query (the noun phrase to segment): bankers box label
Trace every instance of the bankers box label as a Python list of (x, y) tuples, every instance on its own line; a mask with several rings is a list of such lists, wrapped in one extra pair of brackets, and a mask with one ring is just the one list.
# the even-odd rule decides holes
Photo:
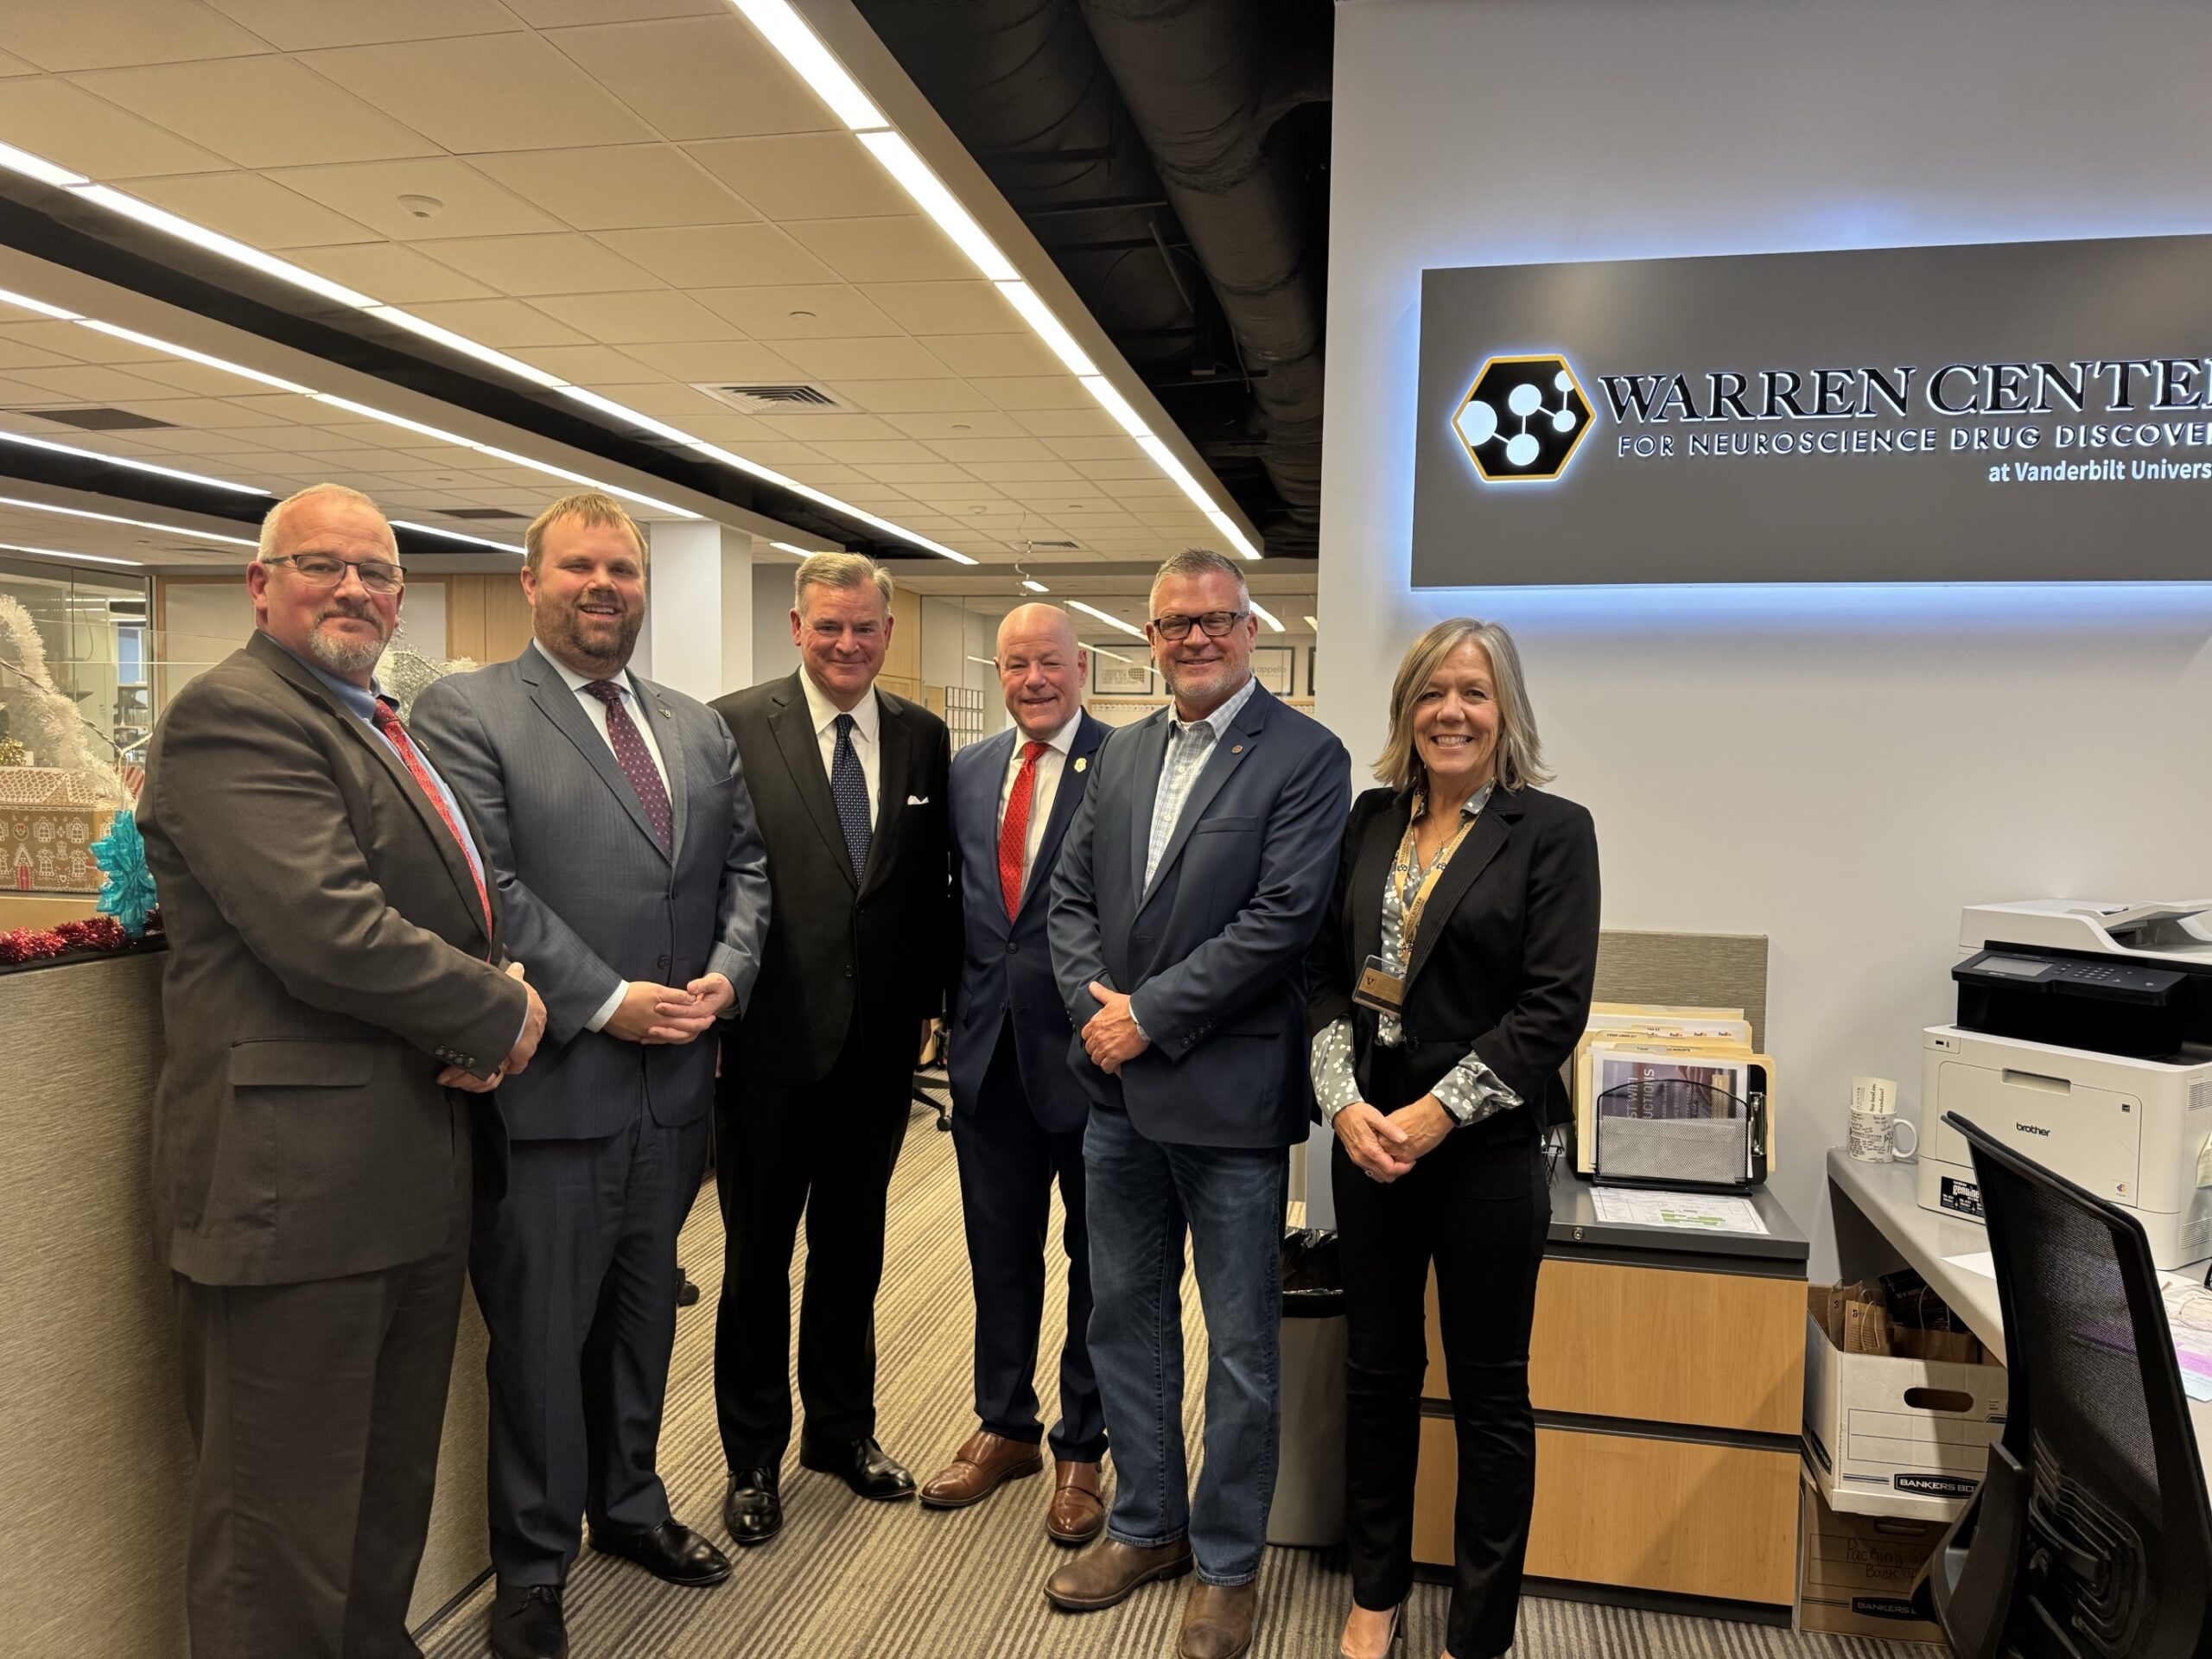
[(1713, 582), (2212, 580), (2202, 519), (2212, 506), (2212, 238), (2195, 236), (1429, 270), (1423, 278), (1413, 556), (1414, 586)]

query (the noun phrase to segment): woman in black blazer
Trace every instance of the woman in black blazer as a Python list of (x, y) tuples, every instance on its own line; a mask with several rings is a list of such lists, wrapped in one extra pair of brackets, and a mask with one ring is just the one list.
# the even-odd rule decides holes
[(1389, 740), (1376, 770), (1385, 785), (1355, 802), (1343, 846), (1333, 902), (1312, 957), (1310, 1017), (1315, 1094), (1336, 1135), (1332, 1171), (1349, 1315), (1348, 1529), (1355, 1599), (1340, 1647), (1351, 1659), (1372, 1659), (1389, 1651), (1412, 1575), (1411, 1528), (1426, 1347), (1424, 1287), (1433, 1261), (1459, 1451), (1454, 1577), (1446, 1659), (1495, 1659), (1511, 1646), (1534, 1490), (1535, 1426), (1528, 1391), (1529, 1338), (1550, 1207), (1540, 1135), (1567, 1115), (1560, 1070), (1586, 1025), (1598, 945), (1600, 880), (1593, 824), (1586, 809), (1535, 787), (1548, 780), (1512, 639), (1497, 625), (1456, 618), (1429, 629), (1405, 655), (1392, 690)]

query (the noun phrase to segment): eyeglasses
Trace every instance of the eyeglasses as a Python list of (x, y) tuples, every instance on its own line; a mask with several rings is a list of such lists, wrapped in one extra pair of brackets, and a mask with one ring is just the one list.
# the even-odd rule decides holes
[(1161, 637), (1171, 642), (1179, 642), (1187, 637), (1194, 625), (1199, 627), (1207, 638), (1218, 639), (1227, 636), (1235, 626), (1249, 614), (1247, 610), (1207, 612), (1197, 616), (1170, 613), (1153, 619), (1151, 626)]
[(354, 570), (363, 588), (372, 594), (388, 595), (400, 592), (404, 583), (404, 570), (400, 565), (383, 561), (351, 561), (325, 555), (276, 556), (261, 561), (264, 565), (290, 564), (297, 575), (311, 588), (334, 588), (342, 584), (347, 569)]

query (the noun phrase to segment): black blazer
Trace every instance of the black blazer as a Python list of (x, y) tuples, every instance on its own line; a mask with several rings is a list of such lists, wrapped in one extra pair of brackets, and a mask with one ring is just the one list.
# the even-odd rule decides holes
[(863, 877), (854, 878), (799, 674), (726, 696), (712, 704), (735, 739), (766, 846), (772, 908), (752, 1003), (725, 1039), (723, 1077), (798, 1085), (819, 1080), (843, 1053), (857, 1009), (865, 1029), (860, 1034), (889, 1064), (893, 1048), (911, 1059), (918, 1052), (919, 1022), (943, 1009), (957, 921), (951, 899), (948, 809), (950, 744), (946, 726), (925, 708), (879, 690), (881, 748), (876, 824)]
[[(1402, 1017), (1407, 1100), (1372, 1100), (1384, 1112), (1418, 1098), (1471, 1051), (1524, 1101), (1539, 1126), (1564, 1122), (1569, 1101), (1560, 1071), (1587, 1025), (1599, 940), (1601, 896), (1593, 820), (1583, 806), (1534, 789), (1497, 790), (1432, 894), (1409, 964)], [(1351, 992), (1368, 957), (1379, 950), (1384, 882), (1411, 812), (1410, 795), (1385, 788), (1368, 791), (1355, 802), (1345, 833), (1332, 904), (1310, 961), (1309, 1030), (1316, 1033), (1341, 1016), (1353, 1020), (1356, 1073), (1363, 1091), (1370, 1090), (1377, 1015), (1354, 1004)]]

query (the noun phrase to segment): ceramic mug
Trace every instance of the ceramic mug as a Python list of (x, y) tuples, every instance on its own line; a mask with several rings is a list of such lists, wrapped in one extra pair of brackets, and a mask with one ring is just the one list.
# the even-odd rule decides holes
[[(1881, 1162), (1915, 1156), (1917, 1149), (1917, 1126), (1891, 1113), (1854, 1110), (1850, 1115), (1848, 1154), (1855, 1160)], [(1899, 1137), (1906, 1138), (1904, 1144), (1897, 1144)]]

